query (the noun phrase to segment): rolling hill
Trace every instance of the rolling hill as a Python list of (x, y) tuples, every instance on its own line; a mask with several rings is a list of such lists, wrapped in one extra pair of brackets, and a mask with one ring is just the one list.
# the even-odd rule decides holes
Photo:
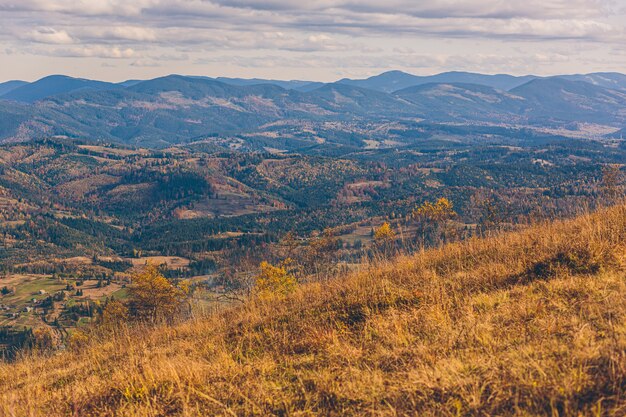
[(31, 124), (34, 114), (33, 109), (19, 103), (14, 103), (0, 100), (0, 142), (7, 140), (26, 140), (31, 138), (25, 135), (23, 136), (19, 133), (23, 126)]
[(228, 84), (240, 86), (245, 86), (263, 84), (270, 84), (278, 86), (285, 89), (290, 89), (300, 91), (309, 91), (321, 87), (324, 83), (298, 80), (272, 80), (255, 78), (249, 79), (224, 77), (218, 77), (214, 80)]
[(580, 81), (589, 83), (601, 87), (623, 91), (626, 91), (626, 75), (619, 73), (591, 73), (593, 74), (564, 75), (558, 77), (573, 81)]
[(545, 79), (537, 79), (511, 90), (510, 93), (525, 98), (526, 104), (522, 114), (531, 121), (537, 123), (553, 121), (583, 121), (601, 123), (610, 123), (626, 118), (626, 93), (615, 90), (599, 87), (582, 81), (571, 81), (557, 77)]
[(434, 120), (449, 120), (454, 119), (491, 121), (496, 120), (505, 120), (510, 121), (515, 120), (525, 106), (525, 98), (489, 87), (475, 84), (449, 83), (430, 83), (404, 89), (393, 94), (420, 107), (424, 113)]
[(52, 75), (41, 79), (32, 83), (28, 83), (12, 90), (2, 95), (2, 99), (28, 103), (32, 103), (51, 96), (82, 90), (108, 90), (122, 87), (112, 83), (83, 79), (69, 77), (61, 75)]
[(464, 72), (447, 72), (431, 76), (416, 76), (400, 71), (391, 71), (365, 79), (357, 80), (345, 79), (338, 81), (339, 83), (361, 87), (389, 93), (407, 88), (426, 84), (437, 83), (444, 83), (448, 84), (452, 83), (475, 84), (486, 86), (502, 90), (507, 90), (523, 84), (535, 78), (534, 76), (527, 76), (517, 77), (504, 74), (492, 75), (488, 75)]
[(0, 415), (91, 416), (118, 415), (412, 415), (435, 416), (482, 415), (621, 415), (626, 405), (626, 284), (623, 276), (626, 257), (626, 207), (619, 206), (573, 220), (539, 225), (523, 231), (481, 240), (475, 239), (361, 268), (328, 281), (304, 284), (287, 296), (253, 297), (242, 304), (221, 309), (214, 313), (170, 326), (118, 328), (114, 331), (87, 333), (66, 351), (53, 355), (31, 354), (12, 364), (0, 364)]
[(11, 80), (13, 81), (9, 81), (1, 83), (0, 84), (0, 97), (10, 92), (11, 91), (28, 84), (28, 82), (17, 80)]
[(359, 87), (344, 85), (339, 83), (325, 85), (308, 93), (306, 97), (310, 97), (322, 100), (321, 106), (341, 114), (348, 116), (352, 115), (356, 117), (367, 115), (374, 116), (379, 116), (398, 117), (416, 115), (420, 114), (420, 109), (410, 103), (392, 95)]

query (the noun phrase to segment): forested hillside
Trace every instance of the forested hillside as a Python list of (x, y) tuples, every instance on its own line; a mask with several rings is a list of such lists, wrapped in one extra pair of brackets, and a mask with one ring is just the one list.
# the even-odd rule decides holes
[(623, 192), (621, 165), (626, 155), (620, 141), (590, 141), (509, 129), (445, 129), (438, 125), (416, 123), (395, 133), (408, 143), (404, 150), (374, 146), (337, 155), (277, 152), (252, 141), (236, 149), (219, 142), (202, 140), (186, 146), (155, 150), (57, 138), (0, 146), (0, 354), (9, 356), (36, 340), (35, 329), (53, 333), (58, 347), (64, 346), (73, 330), (96, 321), (102, 305), (112, 299), (126, 299), (133, 274), (149, 263), (156, 263), (168, 278), (185, 280), (200, 298), (239, 299), (253, 287), (252, 278), (263, 261), (276, 266), (289, 257), (297, 280), (302, 281), (352, 269), (374, 257), (412, 250), (518, 228), (538, 220), (566, 217), (610, 203)]

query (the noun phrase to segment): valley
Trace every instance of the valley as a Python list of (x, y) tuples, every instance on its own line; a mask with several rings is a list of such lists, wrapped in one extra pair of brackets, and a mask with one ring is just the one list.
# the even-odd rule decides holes
[[(328, 270), (349, 269), (381, 254), (373, 232), (387, 222), (397, 235), (392, 251), (409, 252), (425, 244), (421, 223), (413, 214), (420, 205), (446, 197), (453, 205), (456, 218), (448, 224), (445, 238), (455, 240), (497, 231), (512, 230), (541, 219), (567, 217), (603, 204), (603, 166), (625, 163), (626, 151), (623, 141), (579, 139), (531, 129), (439, 124), (418, 122), (360, 126), (360, 130), (393, 137), (393, 146), (356, 146), (338, 143), (333, 152), (329, 144), (276, 153), (265, 148), (265, 139), (246, 137), (238, 148), (218, 137), (161, 149), (140, 148), (119, 144), (55, 138), (0, 145), (0, 234), (1, 326), (13, 341), (16, 333), (51, 327), (60, 337), (91, 322), (107, 299), (123, 300), (132, 275), (148, 263), (159, 264), (166, 277), (190, 282), (196, 292), (229, 297), (249, 290), (249, 277), (262, 261), (278, 262), (288, 256), (296, 261), (303, 278), (321, 273), (316, 265), (323, 258)], [(309, 123), (311, 137), (327, 136)]]

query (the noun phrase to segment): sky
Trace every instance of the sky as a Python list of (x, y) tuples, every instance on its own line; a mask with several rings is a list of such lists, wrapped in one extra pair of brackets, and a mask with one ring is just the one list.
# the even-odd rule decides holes
[(472, 72), (546, 75), (606, 71), (626, 72), (626, 0), (223, 0), (0, 0), (0, 81), (15, 79), (32, 81), (47, 75), (58, 74), (111, 81), (151, 78), (168, 74), (332, 81), (343, 77), (362, 78), (390, 70), (402, 70), (419, 76), (453, 70)]

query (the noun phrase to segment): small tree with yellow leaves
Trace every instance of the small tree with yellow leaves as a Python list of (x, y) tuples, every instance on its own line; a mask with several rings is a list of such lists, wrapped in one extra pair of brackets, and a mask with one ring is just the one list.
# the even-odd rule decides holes
[(36, 350), (43, 351), (49, 351), (56, 347), (58, 342), (58, 339), (54, 332), (50, 327), (46, 326), (41, 326), (43, 327), (38, 327), (33, 330), (33, 338), (34, 342), (33, 345)]
[(493, 191), (478, 190), (470, 197), (469, 208), (469, 214), (475, 219), (477, 223), (476, 231), (480, 234), (484, 236), (490, 232), (499, 230), (503, 223), (504, 219), (508, 218), (507, 211), (508, 209), (506, 203), (498, 194)]
[(276, 295), (285, 295), (293, 291), (297, 284), (295, 277), (288, 272), (288, 265), (292, 262), (288, 259), (276, 266), (264, 261), (260, 263), (260, 272), (256, 277), (256, 288), (259, 294), (263, 297), (270, 297)]
[(422, 245), (434, 245), (447, 240), (449, 232), (448, 222), (458, 215), (453, 208), (453, 204), (446, 198), (441, 198), (434, 203), (430, 202), (425, 202), (413, 211), (413, 217), (417, 222), (417, 229), (416, 234)]
[(390, 251), (396, 238), (396, 234), (388, 222), (384, 222), (382, 225), (374, 230), (374, 242), (378, 248), (386, 254)]
[(374, 237), (375, 241), (380, 242), (386, 242), (393, 241), (396, 235), (388, 222), (384, 222), (383, 224), (374, 231)]
[(162, 320), (171, 320), (183, 307), (189, 293), (189, 288), (183, 283), (175, 284), (163, 276), (157, 265), (147, 265), (141, 272), (137, 273), (132, 276), (132, 283), (129, 287), (129, 299), (128, 308), (130, 315), (134, 318), (152, 323)]
[(99, 322), (101, 326), (110, 327), (114, 327), (118, 325), (127, 321), (129, 317), (129, 311), (127, 306), (123, 303), (119, 301), (115, 300), (109, 300), (103, 307), (100, 314), (100, 318)]
[(66, 344), (69, 349), (75, 351), (79, 351), (84, 348), (84, 346), (88, 344), (90, 340), (89, 334), (82, 330), (75, 329), (77, 330), (72, 331), (67, 340)]

